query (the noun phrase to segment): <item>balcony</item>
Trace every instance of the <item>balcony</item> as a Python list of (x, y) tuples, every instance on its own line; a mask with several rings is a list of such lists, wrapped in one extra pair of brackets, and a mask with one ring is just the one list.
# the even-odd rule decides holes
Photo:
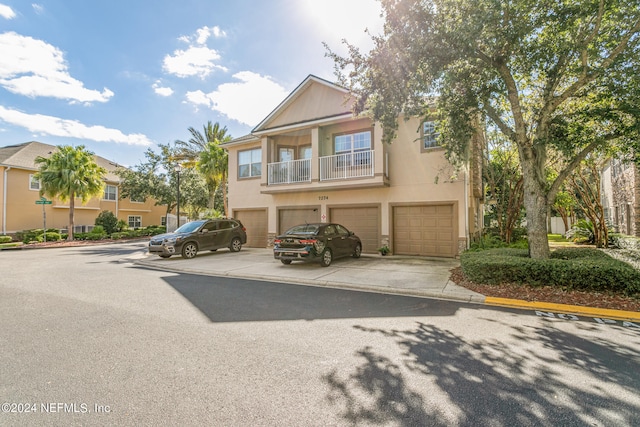
[(299, 160), (288, 161), (268, 164), (268, 185), (285, 184), (291, 184), (307, 182), (311, 182), (311, 159), (301, 159)]
[(320, 157), (320, 181), (336, 180), (374, 176), (374, 150), (368, 150), (359, 152)]
[(268, 172), (266, 187), (260, 191), (265, 194), (272, 194), (305, 191), (323, 191), (329, 189), (359, 188), (389, 186), (388, 176), (380, 172), (388, 169), (388, 153), (384, 155), (385, 163), (376, 166), (373, 150), (360, 151), (362, 152), (324, 156), (313, 162), (309, 159), (304, 159), (266, 164)]

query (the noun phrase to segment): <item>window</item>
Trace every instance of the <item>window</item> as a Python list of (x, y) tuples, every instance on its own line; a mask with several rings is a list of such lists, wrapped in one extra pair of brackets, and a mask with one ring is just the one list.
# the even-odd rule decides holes
[(309, 146), (304, 146), (300, 147), (299, 154), (299, 158), (302, 159), (311, 159), (312, 155), (312, 148), (309, 144)]
[(439, 147), (439, 141), (438, 143), (439, 134), (436, 130), (436, 123), (433, 121), (425, 121), (422, 127), (423, 147), (423, 151), (432, 148)]
[(367, 151), (371, 149), (371, 132), (369, 131), (354, 133), (335, 136), (334, 142), (335, 154), (355, 153), (356, 152)]
[(36, 179), (35, 178), (34, 174), (30, 174), (29, 177), (29, 186), (30, 190), (40, 191), (40, 181)]
[(131, 228), (139, 228), (142, 226), (141, 221), (141, 216), (128, 216), (128, 227)]
[(105, 200), (110, 200), (115, 201), (117, 198), (117, 187), (112, 185), (106, 185), (105, 188), (103, 198)]
[(238, 152), (238, 174), (240, 178), (257, 177), (261, 176), (262, 156), (261, 152), (261, 148), (251, 150), (243, 151)]
[(294, 148), (286, 147), (279, 147), (278, 152), (279, 150), (279, 162), (286, 162), (294, 160), (294, 155), (295, 151)]
[(359, 165), (368, 165), (372, 162), (370, 153), (371, 147), (371, 131), (364, 131), (362, 132), (338, 135), (334, 137), (334, 147), (336, 155), (340, 155), (336, 160), (336, 167), (345, 167)]
[(160, 220), (160, 222), (161, 226), (165, 226), (167, 225), (166, 222), (166, 216), (162, 216)]

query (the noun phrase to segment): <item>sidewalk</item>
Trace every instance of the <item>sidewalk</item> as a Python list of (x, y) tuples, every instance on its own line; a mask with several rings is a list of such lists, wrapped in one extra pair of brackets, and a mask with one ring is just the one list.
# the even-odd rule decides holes
[(488, 297), (457, 285), (449, 280), (450, 270), (460, 265), (459, 260), (451, 259), (399, 256), (386, 256), (363, 254), (360, 259), (346, 258), (336, 260), (328, 267), (324, 268), (316, 264), (294, 262), (290, 265), (284, 265), (273, 257), (273, 249), (243, 248), (239, 253), (232, 253), (225, 249), (215, 252), (201, 253), (191, 260), (176, 256), (166, 259), (147, 254), (135, 259), (135, 264), (166, 271), (289, 283), (303, 285), (335, 288), (440, 299), (522, 309), (548, 311), (590, 317), (640, 322), (640, 312), (634, 312), (539, 302)]

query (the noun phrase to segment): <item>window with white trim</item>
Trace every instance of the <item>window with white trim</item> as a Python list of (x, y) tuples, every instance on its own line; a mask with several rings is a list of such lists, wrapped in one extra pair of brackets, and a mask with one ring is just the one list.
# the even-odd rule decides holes
[(425, 121), (422, 126), (423, 150), (426, 150), (431, 148), (435, 148), (440, 146), (438, 139), (439, 139), (439, 134), (436, 129), (436, 122), (432, 121)]
[(40, 185), (40, 181), (37, 179), (36, 179), (34, 174), (30, 174), (29, 177), (29, 188), (30, 190), (39, 191), (41, 187)]
[(139, 228), (142, 226), (141, 221), (141, 216), (128, 216), (128, 227), (131, 228)]
[(343, 167), (357, 165), (368, 165), (371, 161), (371, 131), (362, 131), (334, 136), (334, 151), (337, 157), (336, 167)]
[(117, 200), (117, 187), (113, 185), (106, 185), (105, 188), (103, 198), (104, 200), (108, 200), (113, 201)]
[(167, 225), (166, 222), (166, 216), (162, 216), (160, 220), (160, 224), (161, 226), (165, 226)]
[(238, 152), (238, 177), (240, 178), (261, 177), (262, 156), (262, 152), (261, 148), (260, 148), (250, 150), (242, 151)]

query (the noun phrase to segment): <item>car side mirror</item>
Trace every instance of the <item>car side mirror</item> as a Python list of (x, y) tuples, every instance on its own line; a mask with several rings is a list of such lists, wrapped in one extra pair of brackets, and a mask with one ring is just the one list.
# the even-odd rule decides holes
[(349, 236), (352, 236), (356, 234), (352, 231), (349, 231)]
[(205, 228), (201, 230), (201, 233), (208, 233), (209, 231), (209, 230)]

